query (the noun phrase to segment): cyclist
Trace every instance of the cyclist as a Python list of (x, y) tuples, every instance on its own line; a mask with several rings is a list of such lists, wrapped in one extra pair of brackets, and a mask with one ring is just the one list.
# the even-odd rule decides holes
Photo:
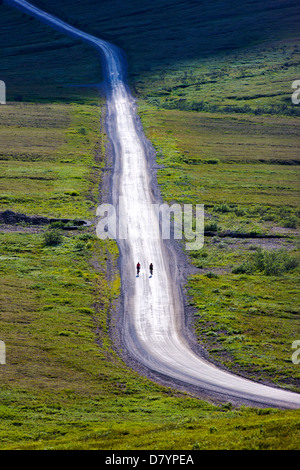
[(153, 275), (153, 265), (151, 262), (149, 267), (151, 276)]

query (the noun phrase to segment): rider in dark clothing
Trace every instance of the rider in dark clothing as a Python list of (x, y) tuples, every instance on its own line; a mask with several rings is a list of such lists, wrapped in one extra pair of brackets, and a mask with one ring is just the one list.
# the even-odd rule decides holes
[(153, 275), (153, 265), (151, 262), (149, 268), (150, 270), (150, 274)]
[(137, 274), (139, 274), (140, 270), (140, 264), (138, 261), (137, 266)]

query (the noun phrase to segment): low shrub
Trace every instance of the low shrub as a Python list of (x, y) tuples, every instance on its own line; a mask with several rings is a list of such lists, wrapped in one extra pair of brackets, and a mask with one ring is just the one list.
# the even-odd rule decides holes
[(296, 216), (291, 216), (285, 220), (283, 224), (284, 227), (287, 228), (291, 228), (296, 229), (298, 225), (298, 220)]
[(232, 269), (232, 273), (237, 274), (252, 274), (254, 271), (254, 267), (253, 263), (249, 262), (245, 262), (238, 266), (237, 267)]
[(276, 276), (281, 275), (297, 267), (299, 263), (298, 259), (283, 250), (273, 251), (263, 251), (262, 249), (258, 249), (254, 255), (252, 256), (250, 260), (243, 263), (239, 266), (233, 269), (232, 272), (235, 274), (252, 274), (256, 272), (260, 272), (268, 276)]
[(206, 224), (205, 225), (205, 232), (217, 232), (219, 229), (218, 224), (215, 222), (210, 222)]
[(226, 213), (231, 211), (231, 209), (227, 203), (222, 203), (222, 204), (214, 206), (213, 211), (222, 213)]
[(61, 234), (60, 230), (56, 229), (51, 229), (47, 231), (43, 234), (44, 242), (45, 245), (48, 246), (54, 246), (59, 245), (62, 241), (63, 238)]
[(208, 272), (207, 274), (206, 272), (206, 277), (211, 278), (219, 278), (218, 274), (212, 272)]

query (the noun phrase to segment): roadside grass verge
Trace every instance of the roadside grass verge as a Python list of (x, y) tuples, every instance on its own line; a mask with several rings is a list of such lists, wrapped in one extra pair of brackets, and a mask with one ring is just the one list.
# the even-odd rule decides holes
[[(6, 445), (6, 449), (33, 450), (190, 450), (292, 450), (298, 448), (299, 414), (293, 411), (242, 409), (235, 411), (225, 408), (213, 409), (197, 400), (186, 397), (179, 398), (171, 394), (163, 396), (161, 392), (151, 392), (148, 387), (147, 394), (137, 394), (133, 397), (119, 395), (118, 399), (97, 396), (79, 397), (68, 390), (51, 397), (40, 396), (35, 394), (29, 402), (24, 391), (3, 394), (5, 405), (10, 401), (14, 400), (14, 413), (6, 406), (2, 408), (5, 434), (4, 441), (10, 441)], [(20, 421), (18, 412), (27, 417), (25, 421)], [(10, 427), (6, 425), (11, 421), (15, 424)]]
[(89, 218), (94, 217), (92, 211), (98, 198), (98, 189), (101, 169), (104, 165), (103, 156), (105, 136), (99, 132), (100, 126), (100, 104), (96, 106), (74, 104), (50, 104), (46, 105), (30, 103), (12, 103), (1, 107), (0, 144), (1, 186), (0, 199), (0, 209), (5, 210), (9, 209), (29, 215), (43, 215), (52, 217), (79, 218)]
[[(110, 250), (116, 259), (117, 251), (102, 243), (91, 234), (87, 239), (84, 233), (63, 235), (59, 244), (49, 246), (45, 243), (43, 234), (15, 233), (2, 233), (1, 238), (1, 336), (7, 345), (7, 363), (2, 372), (2, 385), (12, 382), (16, 388), (34, 387), (47, 389), (69, 387), (80, 390), (85, 380), (84, 375), (97, 374), (93, 369), (97, 360), (101, 361), (106, 354), (114, 356), (108, 346), (106, 317), (111, 314), (112, 304), (118, 293), (118, 277), (110, 283), (105, 279), (106, 263)], [(93, 255), (96, 259), (100, 268), (97, 273), (88, 261)], [(82, 366), (84, 362), (86, 371), (82, 374)], [(98, 345), (94, 338), (96, 329)]]
[(300, 329), (297, 286), (299, 282), (299, 273), (290, 274), (284, 277), (272, 276), (270, 280), (264, 275), (234, 275), (229, 273), (220, 276), (196, 275), (189, 280), (189, 291), (192, 298), (191, 303), (196, 308), (195, 319), (195, 327), (200, 343), (205, 345), (213, 358), (222, 363), (233, 372), (236, 368), (252, 379), (272, 383), (300, 392), (300, 377), (298, 365), (292, 363), (292, 342), (298, 338)]

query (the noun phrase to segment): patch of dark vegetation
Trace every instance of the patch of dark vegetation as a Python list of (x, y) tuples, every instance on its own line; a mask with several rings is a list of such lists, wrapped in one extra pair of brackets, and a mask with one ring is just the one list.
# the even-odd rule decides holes
[(23, 224), (34, 225), (50, 225), (54, 228), (69, 229), (77, 229), (80, 227), (91, 225), (88, 221), (82, 220), (51, 218), (40, 216), (31, 216), (19, 213), (16, 213), (10, 210), (5, 210), (7, 211), (0, 212), (0, 224), (13, 225)]
[[(300, 116), (300, 110), (294, 106), (285, 105), (252, 107), (248, 104), (239, 106), (235, 105), (229, 105), (225, 106), (209, 103), (202, 101), (197, 102), (181, 98), (180, 99), (172, 98), (163, 100), (157, 96), (153, 97), (149, 96), (148, 101), (150, 104), (162, 109), (173, 110), (177, 109), (183, 111), (205, 112), (214, 113), (239, 114), (250, 114), (258, 116), (261, 115), (276, 115), (293, 116), (297, 117)], [(251, 96), (249, 100), (254, 98)]]
[(209, 230), (205, 230), (204, 232), (205, 236), (212, 237), (218, 236), (219, 237), (224, 238), (228, 237), (229, 238), (239, 238), (244, 239), (248, 238), (275, 239), (283, 238), (287, 237), (287, 236), (280, 234), (264, 234), (254, 230), (249, 232), (250, 233), (244, 232), (237, 232), (228, 230), (221, 232), (213, 231)]

